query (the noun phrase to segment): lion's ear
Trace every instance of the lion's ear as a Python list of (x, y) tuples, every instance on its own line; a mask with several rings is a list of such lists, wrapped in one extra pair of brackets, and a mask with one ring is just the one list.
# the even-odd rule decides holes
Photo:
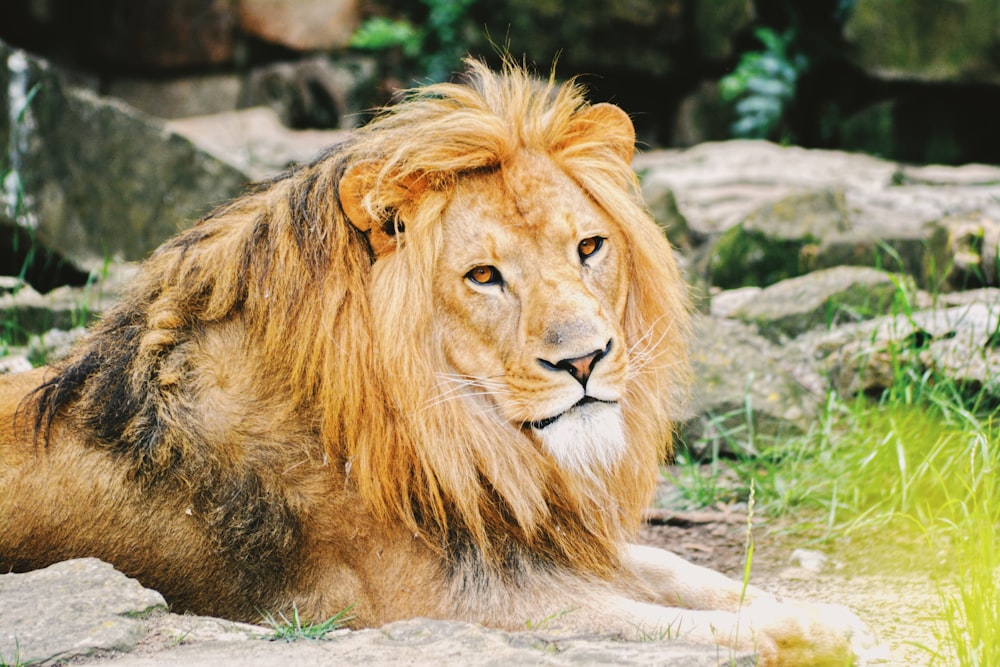
[(361, 231), (366, 232), (370, 229), (374, 221), (363, 205), (364, 194), (370, 190), (374, 182), (372, 177), (375, 170), (367, 165), (355, 165), (350, 167), (341, 179), (338, 187), (341, 206), (350, 223)]
[(561, 144), (560, 149), (572, 148), (573, 146), (595, 142), (611, 148), (626, 164), (631, 163), (635, 147), (635, 130), (630, 118), (620, 107), (607, 103), (598, 103), (577, 112), (570, 122), (569, 128)]
[[(363, 163), (350, 167), (339, 182), (339, 195), (342, 209), (351, 224), (367, 235), (376, 258), (380, 257), (396, 247), (399, 234), (403, 232), (404, 225), (398, 214), (414, 204), (425, 187), (424, 180), (418, 175), (397, 179), (386, 179), (381, 183), (377, 182), (380, 166), (373, 163)], [(378, 199), (392, 203), (388, 210), (389, 214), (382, 219), (374, 216), (364, 202), (365, 196), (377, 187), (389, 190), (379, 193)]]

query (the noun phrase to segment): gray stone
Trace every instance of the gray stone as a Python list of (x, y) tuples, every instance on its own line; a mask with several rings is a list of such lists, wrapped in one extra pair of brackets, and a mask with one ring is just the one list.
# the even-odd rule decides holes
[(281, 663), (305, 667), (334, 664), (419, 665), (457, 665), (483, 667), (507, 665), (675, 665), (679, 667), (721, 667), (725, 665), (749, 666), (756, 664), (756, 657), (745, 652), (729, 656), (726, 652), (677, 640), (657, 638), (642, 642), (628, 642), (592, 637), (563, 636), (540, 633), (509, 633), (460, 622), (415, 619), (391, 624), (379, 629), (334, 632), (324, 641), (299, 641), (291, 644), (260, 641), (196, 641), (146, 655), (126, 655), (101, 664), (117, 667), (167, 667), (174, 665), (189, 667), (263, 667)]
[(1000, 328), (1000, 306), (993, 302), (924, 310), (879, 318), (868, 322), (845, 326), (817, 337), (811, 343), (815, 357), (822, 360), (828, 370), (831, 385), (843, 395), (850, 395), (860, 392), (877, 393), (892, 385), (897, 369), (910, 367), (920, 374), (930, 371), (974, 392), (981, 390), (994, 397), (1000, 397), (1000, 351), (998, 347), (998, 332)]
[(830, 563), (829, 557), (824, 553), (816, 550), (801, 548), (795, 548), (790, 556), (789, 563), (794, 567), (799, 567), (814, 573), (819, 573), (827, 569)]
[(0, 659), (15, 664), (69, 659), (92, 654), (97, 651), (130, 650), (146, 634), (140, 618), (155, 611), (165, 611), (166, 604), (160, 594), (144, 588), (136, 581), (126, 577), (107, 564), (95, 559), (88, 558), (62, 562), (41, 570), (20, 574), (0, 575), (0, 618), (4, 619), (0, 632)]
[(40, 335), (52, 329), (69, 330), (87, 325), (115, 302), (122, 285), (135, 274), (136, 265), (113, 263), (105, 266), (100, 275), (95, 273), (94, 280), (82, 287), (63, 286), (42, 294), (28, 285), (22, 285), (15, 291), (0, 293), (0, 309), (8, 325), (8, 343), (24, 345), (32, 335)]
[[(979, 165), (963, 167), (903, 167), (866, 155), (785, 147), (755, 140), (703, 144), (685, 151), (657, 151), (636, 156), (634, 167), (644, 175), (644, 187), (672, 190), (679, 213), (687, 221), (692, 241), (708, 241), (692, 255), (693, 275), (709, 275), (714, 285), (727, 288), (749, 285), (763, 286), (818, 269), (846, 264), (879, 268), (911, 275), (923, 286), (937, 288), (960, 283), (957, 277), (987, 266), (995, 251), (988, 233), (1000, 220), (1000, 169)], [(985, 239), (984, 251), (963, 261), (962, 228), (953, 233), (954, 225), (972, 223), (984, 231), (971, 234), (974, 239)]]
[[(22, 96), (35, 89), (31, 104), (12, 128), (7, 113), (0, 114), (0, 145), (14, 146), (7, 158), (18, 175), (25, 196), (19, 198), (24, 210), (14, 215), (19, 225), (33, 227), (39, 241), (79, 265), (97, 271), (109, 258), (138, 259), (221, 202), (237, 194), (248, 180), (245, 174), (195, 148), (189, 141), (166, 130), (162, 122), (137, 112), (117, 100), (97, 97), (88, 91), (64, 87), (57, 72), (43, 62), (0, 44), (0, 99), (0, 106), (9, 107), (8, 92), (13, 90)], [(12, 205), (8, 186), (5, 210)]]
[(238, 103), (242, 87), (241, 78), (235, 74), (209, 74), (169, 79), (118, 78), (112, 80), (107, 91), (109, 95), (120, 99), (135, 108), (149, 115), (166, 119), (218, 113), (235, 109)]
[(715, 317), (723, 318), (732, 317), (735, 312), (744, 305), (754, 300), (759, 293), (761, 292), (762, 288), (754, 286), (745, 287), (728, 290), (719, 291), (711, 296), (709, 310), (709, 314)]
[(692, 245), (691, 233), (686, 220), (679, 210), (672, 189), (664, 183), (655, 179), (642, 179), (642, 196), (649, 210), (657, 224), (663, 231), (674, 246), (684, 251), (689, 251)]
[(634, 161), (635, 169), (646, 172), (646, 178), (660, 180), (673, 189), (679, 208), (695, 232), (706, 238), (711, 238), (738, 224), (756, 210), (794, 194), (812, 191), (877, 191), (891, 186), (897, 169), (894, 164), (869, 156), (832, 151), (810, 150), (792, 146), (785, 147), (763, 141), (739, 140), (701, 144), (686, 150), (661, 150), (638, 154)]
[(256, 180), (273, 176), (295, 164), (313, 161), (329, 146), (347, 138), (347, 132), (334, 130), (291, 130), (283, 126), (274, 110), (267, 107), (257, 107), (227, 113), (171, 120), (165, 126), (172, 132), (191, 142), (201, 150), (222, 162), (232, 165)]
[(901, 295), (915, 293), (915, 287), (907, 276), (896, 275), (866, 267), (841, 266), (812, 272), (802, 276), (785, 280), (763, 289), (731, 312), (731, 316), (755, 325), (760, 332), (775, 342), (795, 337), (808, 330), (821, 327), (829, 329), (844, 323), (868, 320), (890, 313), (893, 305)]
[(749, 666), (755, 664), (755, 656), (745, 651), (731, 655), (718, 649), (653, 635), (646, 641), (627, 642), (594, 635), (573, 635), (544, 632), (504, 632), (462, 622), (415, 619), (359, 631), (335, 630), (321, 640), (300, 640), (293, 643), (270, 641), (268, 628), (210, 618), (166, 613), (163, 598), (94, 558), (63, 562), (33, 573), (0, 575), (0, 661), (17, 664), (32, 662), (89, 662), (88, 656), (118, 667), (162, 666), (249, 667), (281, 663), (307, 666), (334, 664), (423, 665), (461, 664), (487, 667), (514, 664), (565, 665), (669, 664), (685, 667)]
[(373, 96), (378, 89), (375, 60), (370, 58), (344, 58), (334, 61), (326, 57), (316, 57), (297, 61), (272, 64), (253, 69), (248, 75), (239, 96), (239, 107), (269, 106), (276, 112), (284, 125), (293, 128), (333, 128), (350, 129), (361, 124), (373, 107), (384, 101)]
[(696, 315), (691, 355), (695, 380), (693, 384), (688, 416), (682, 429), (683, 441), (697, 454), (709, 450), (727, 453), (756, 454), (759, 437), (772, 438), (806, 431), (815, 419), (826, 391), (826, 381), (818, 375), (814, 362), (807, 354), (781, 348), (756, 333), (749, 325), (734, 320)]
[(725, 232), (717, 241), (709, 258), (709, 266), (712, 284), (725, 288), (753, 285), (766, 286), (787, 278), (801, 275), (811, 269), (821, 240), (831, 234), (846, 231), (849, 227), (843, 191), (820, 190), (793, 193), (750, 212), (740, 223)]
[(970, 213), (963, 216), (950, 216), (932, 224), (928, 250), (928, 256), (931, 263), (935, 284), (953, 291), (984, 286), (997, 286), (1000, 282), (1000, 218), (992, 218), (981, 213)]

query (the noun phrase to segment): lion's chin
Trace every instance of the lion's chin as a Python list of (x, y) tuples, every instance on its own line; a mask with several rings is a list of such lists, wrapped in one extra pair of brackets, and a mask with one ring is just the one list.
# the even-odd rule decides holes
[(620, 406), (616, 403), (584, 400), (552, 420), (546, 420), (543, 426), (534, 424), (529, 427), (545, 449), (562, 468), (579, 473), (592, 474), (598, 470), (608, 469), (618, 462), (624, 453), (626, 442)]

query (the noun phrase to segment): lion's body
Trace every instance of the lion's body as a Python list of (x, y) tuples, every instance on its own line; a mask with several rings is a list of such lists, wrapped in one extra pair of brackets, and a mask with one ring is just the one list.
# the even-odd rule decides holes
[[(463, 619), (511, 629), (553, 614), (566, 626), (626, 634), (668, 624), (698, 640), (759, 646), (766, 657), (778, 650), (760, 639), (781, 612), (758, 613), (761, 637), (733, 639), (741, 587), (666, 554), (628, 546), (652, 491), (686, 379), (684, 289), (667, 243), (642, 207), (630, 166), (633, 136), (627, 117), (609, 105), (586, 106), (576, 86), (543, 86), (513, 66), (497, 76), (472, 63), (471, 86), (443, 85), (418, 94), (316, 162), (273, 181), (220, 209), (160, 248), (122, 299), (61, 365), (0, 382), (0, 571), (29, 569), (76, 556), (98, 556), (163, 593), (175, 608), (247, 620), (295, 606), (305, 618), (324, 619), (351, 605), (357, 626), (416, 616)], [(846, 634), (838, 629), (817, 655), (846, 655)], [(718, 611), (681, 612), (679, 605)], [(761, 594), (758, 610), (774, 604)]]

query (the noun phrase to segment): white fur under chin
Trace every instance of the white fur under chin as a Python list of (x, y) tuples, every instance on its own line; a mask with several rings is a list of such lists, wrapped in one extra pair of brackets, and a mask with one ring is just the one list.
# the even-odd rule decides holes
[(543, 446), (563, 468), (580, 473), (591, 474), (597, 470), (610, 468), (619, 461), (625, 450), (626, 442), (620, 406), (616, 404), (595, 402), (573, 407), (554, 422), (541, 429), (533, 429)]

